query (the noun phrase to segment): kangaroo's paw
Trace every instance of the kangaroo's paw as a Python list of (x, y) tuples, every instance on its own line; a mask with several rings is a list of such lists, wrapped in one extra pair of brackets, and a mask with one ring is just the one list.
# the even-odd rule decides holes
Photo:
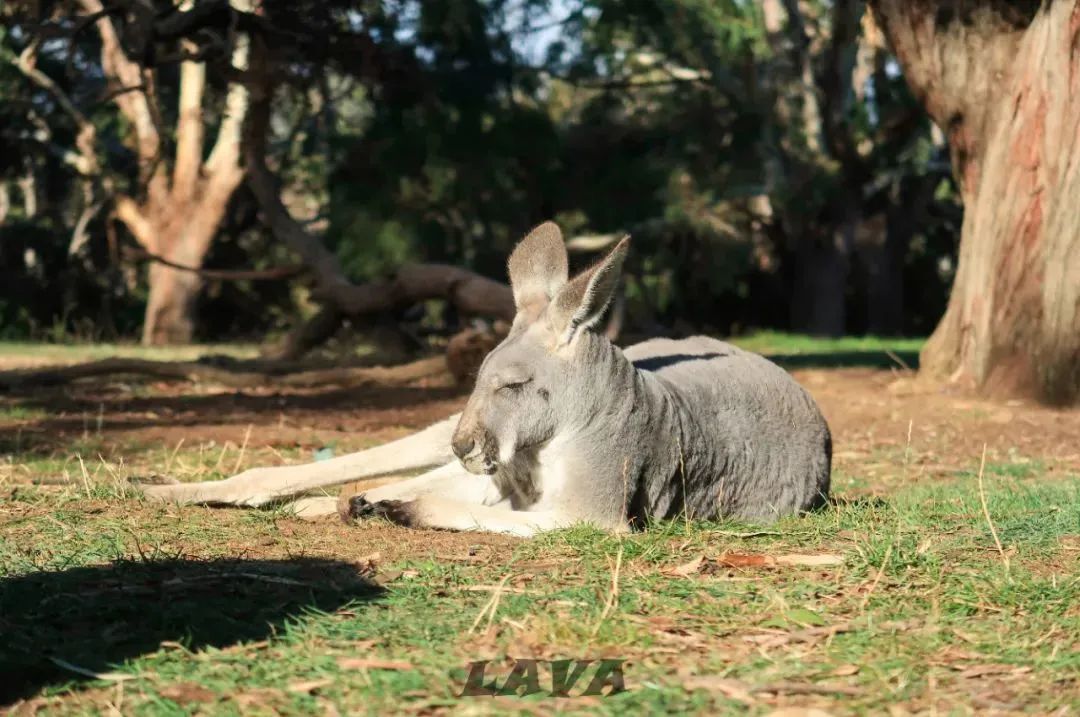
[(351, 497), (342, 513), (342, 518), (347, 522), (377, 518), (383, 518), (393, 523), (404, 526), (411, 526), (415, 521), (415, 501), (384, 500), (373, 502), (368, 501), (363, 494)]

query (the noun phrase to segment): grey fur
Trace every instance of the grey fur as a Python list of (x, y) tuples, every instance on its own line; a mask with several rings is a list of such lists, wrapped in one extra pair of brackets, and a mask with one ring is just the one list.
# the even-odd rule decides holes
[[(610, 300), (629, 244), (625, 238), (601, 263), (567, 282), (565, 249), (557, 228), (549, 222), (528, 235), (514, 251), (509, 266), (519, 313), (507, 338), (486, 357), (463, 414), (400, 441), (332, 461), (336, 467), (299, 466), (288, 469), (257, 469), (225, 481), (187, 486), (160, 486), (146, 491), (162, 499), (255, 505), (266, 500), (364, 477), (435, 465), (442, 466), (417, 478), (371, 490), (354, 500), (354, 515), (380, 515), (412, 526), (502, 532), (524, 535), (586, 521), (615, 532), (643, 526), (650, 520), (669, 518), (711, 519), (728, 516), (761, 523), (815, 508), (826, 500), (830, 482), (831, 436), (825, 421), (811, 396), (783, 370), (763, 357), (711, 338), (655, 339), (621, 350), (593, 329)], [(460, 462), (448, 462), (447, 442)]]

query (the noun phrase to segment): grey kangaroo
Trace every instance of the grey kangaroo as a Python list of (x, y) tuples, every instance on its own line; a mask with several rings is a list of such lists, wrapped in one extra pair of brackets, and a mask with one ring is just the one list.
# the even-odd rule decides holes
[[(223, 481), (145, 487), (150, 497), (181, 502), (256, 506), (358, 479), (435, 467), (415, 478), (377, 487), (351, 500), (348, 513), (355, 518), (378, 516), (413, 527), (500, 532), (523, 536), (584, 522), (615, 532), (643, 527), (649, 520), (679, 517), (708, 520), (726, 516), (759, 523), (816, 508), (826, 500), (830, 482), (832, 436), (811, 396), (782, 369), (760, 356), (711, 338), (654, 339), (621, 350), (595, 330), (612, 297), (630, 244), (627, 236), (599, 263), (570, 280), (565, 244), (558, 227), (549, 221), (530, 232), (514, 250), (507, 264), (517, 313), (508, 337), (486, 356), (463, 412), (405, 438), (336, 459), (307, 465), (254, 469)], [(294, 504), (308, 512), (333, 512), (335, 498), (316, 498)]]

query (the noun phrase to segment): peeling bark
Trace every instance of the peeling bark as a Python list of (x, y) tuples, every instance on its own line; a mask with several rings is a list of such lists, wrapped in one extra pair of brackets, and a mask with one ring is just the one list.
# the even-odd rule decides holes
[(1080, 399), (1080, 8), (1080, 2), (1036, 3), (875, 0), (875, 17), (894, 47), (913, 90), (948, 136), (965, 207), (958, 270), (947, 311), (921, 355), (922, 370), (928, 375), (966, 384), (994, 394), (1033, 395), (1053, 404)]

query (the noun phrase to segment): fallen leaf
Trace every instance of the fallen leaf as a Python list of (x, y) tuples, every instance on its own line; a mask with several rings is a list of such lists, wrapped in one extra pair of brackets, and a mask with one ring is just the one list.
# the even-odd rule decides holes
[(382, 557), (380, 552), (375, 552), (359, 558), (355, 561), (355, 565), (360, 572), (366, 576), (370, 576), (377, 572), (378, 565), (381, 561)]
[[(950, 631), (956, 636), (970, 644), (976, 644), (980, 641), (978, 637), (955, 628)], [(977, 657), (979, 656), (974, 653), (968, 653), (973, 654)]]
[(383, 584), (387, 584), (403, 576), (403, 571), (399, 570), (391, 570), (389, 571), (376, 573), (373, 579), (378, 583)]
[(774, 556), (750, 554), (744, 554), (724, 553), (715, 560), (721, 566), (734, 568), (745, 567), (760, 567), (778, 565), (801, 566), (831, 566), (843, 564), (844, 559), (842, 555), (824, 554), (813, 555), (793, 554)]
[(962, 666), (955, 666), (954, 669), (960, 669), (959, 677), (969, 679), (973, 679), (991, 675), (1014, 674), (1022, 674), (1032, 671), (1031, 667), (1000, 664), (995, 663), (976, 666), (962, 669)]
[(850, 622), (844, 622), (829, 626), (812, 627), (792, 632), (783, 632), (771, 631), (765, 634), (743, 636), (745, 641), (757, 644), (763, 647), (776, 647), (792, 643), (809, 643), (828, 638), (836, 634), (851, 631), (852, 627)]
[(737, 568), (740, 567), (762, 567), (770, 564), (769, 557), (762, 555), (757, 555), (735, 554), (725, 553), (717, 558), (716, 561), (720, 566)]
[(751, 687), (745, 683), (738, 680), (711, 675), (689, 676), (683, 680), (683, 687), (688, 690), (700, 689), (711, 692), (717, 692), (731, 699), (748, 705), (757, 703), (750, 693)]
[(247, 643), (240, 643), (222, 648), (222, 652), (242, 652), (250, 650), (260, 650), (269, 646), (269, 641), (265, 640)]
[(705, 560), (704, 555), (699, 556), (688, 562), (678, 566), (664, 570), (664, 574), (685, 577), (699, 572)]
[(830, 695), (835, 694), (856, 696), (862, 693), (860, 689), (848, 686), (818, 683), (786, 682), (775, 683), (754, 687), (754, 692), (770, 692), (779, 695)]
[(859, 665), (850, 664), (846, 664), (838, 667), (831, 671), (829, 674), (833, 676), (850, 676), (858, 673), (860, 669)]
[(290, 684), (287, 688), (288, 692), (306, 694), (333, 683), (331, 679), (317, 679), (315, 680), (299, 681)]
[(340, 658), (337, 663), (340, 669), (370, 669), (393, 670), (412, 670), (414, 666), (410, 663), (405, 661), (384, 660), (372, 658)]
[(184, 682), (167, 686), (159, 691), (160, 695), (181, 705), (217, 701), (218, 695), (212, 691), (195, 683), (188, 682)]
[(271, 706), (271, 704), (280, 700), (285, 695), (278, 690), (269, 688), (258, 688), (231, 695), (231, 699), (237, 703), (245, 711), (241, 713), (249, 713), (253, 707), (261, 707), (270, 709), (274, 715), (278, 713)]
[(825, 554), (811, 555), (789, 554), (775, 557), (777, 564), (786, 565), (815, 566), (826, 566), (841, 565), (845, 562), (843, 555)]

